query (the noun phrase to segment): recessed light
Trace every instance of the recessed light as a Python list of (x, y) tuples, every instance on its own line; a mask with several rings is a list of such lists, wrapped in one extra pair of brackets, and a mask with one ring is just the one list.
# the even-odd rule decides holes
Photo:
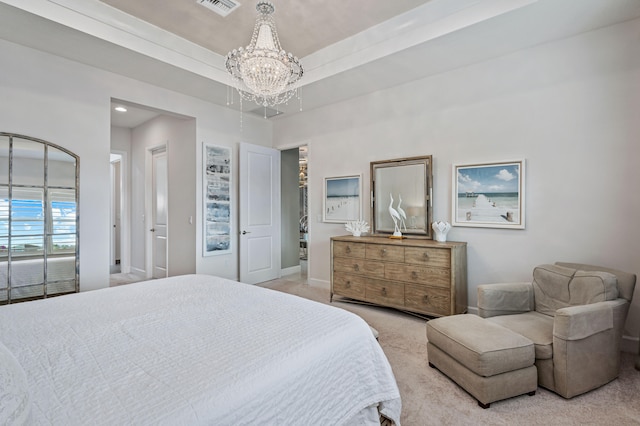
[(118, 106), (114, 108), (116, 111), (121, 112), (127, 112), (127, 109), (123, 106)]

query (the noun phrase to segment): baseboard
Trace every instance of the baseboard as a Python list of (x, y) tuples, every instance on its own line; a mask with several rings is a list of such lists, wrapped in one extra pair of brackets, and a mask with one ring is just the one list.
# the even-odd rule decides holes
[(281, 269), (281, 277), (283, 276), (295, 274), (299, 274), (301, 271), (301, 266), (299, 265), (295, 266), (294, 266), (287, 268)]
[(325, 280), (321, 280), (312, 278), (308, 278), (308, 284), (312, 286), (322, 287), (327, 288), (331, 288), (330, 281)]
[(141, 277), (146, 277), (146, 271), (138, 268), (132, 267), (130, 269), (130, 273), (137, 275)]

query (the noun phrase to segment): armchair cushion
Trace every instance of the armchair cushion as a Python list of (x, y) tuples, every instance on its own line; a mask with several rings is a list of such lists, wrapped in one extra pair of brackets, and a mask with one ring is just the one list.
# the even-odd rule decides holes
[(617, 277), (610, 273), (602, 271), (587, 271), (577, 270), (570, 285), (570, 305), (582, 305), (617, 299), (619, 294)]
[(551, 359), (553, 356), (553, 338), (554, 318), (534, 311), (525, 313), (512, 315), (504, 315), (487, 318), (487, 320), (511, 330), (529, 339), (534, 343), (535, 359)]
[(545, 315), (554, 316), (557, 310), (569, 306), (582, 305), (616, 299), (618, 295), (616, 276), (608, 272), (600, 271), (580, 271), (572, 268), (556, 265), (540, 265), (533, 270), (533, 285), (535, 301), (535, 310)]
[(533, 288), (530, 282), (525, 282), (521, 283), (511, 283), (487, 284), (478, 286), (478, 308), (480, 317), (486, 318), (498, 315), (507, 315), (527, 312), (533, 310), (534, 298)]
[(636, 276), (635, 274), (600, 266), (576, 263), (556, 262), (556, 265), (587, 271), (598, 271), (609, 272), (617, 277), (618, 285), (617, 285), (619, 297), (623, 298), (630, 302), (631, 302), (633, 296), (636, 280)]

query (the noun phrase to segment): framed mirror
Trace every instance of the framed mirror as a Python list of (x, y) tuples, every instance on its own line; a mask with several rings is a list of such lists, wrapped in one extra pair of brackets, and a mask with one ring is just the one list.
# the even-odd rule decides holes
[(402, 234), (432, 239), (431, 223), (432, 219), (432, 156), (424, 156), (372, 162), (370, 163), (371, 189), (371, 202), (372, 232), (379, 234), (394, 234), (397, 226)]

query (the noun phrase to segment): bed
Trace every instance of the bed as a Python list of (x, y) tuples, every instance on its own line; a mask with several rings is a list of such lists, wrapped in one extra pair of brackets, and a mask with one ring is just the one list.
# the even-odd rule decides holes
[(87, 425), (209, 424), (224, 425), (285, 425), (289, 424), (322, 425), (380, 424), (379, 413), (399, 425), (401, 403), (398, 389), (389, 363), (367, 324), (359, 317), (344, 310), (275, 291), (207, 275), (185, 275), (0, 307), (0, 424)]

